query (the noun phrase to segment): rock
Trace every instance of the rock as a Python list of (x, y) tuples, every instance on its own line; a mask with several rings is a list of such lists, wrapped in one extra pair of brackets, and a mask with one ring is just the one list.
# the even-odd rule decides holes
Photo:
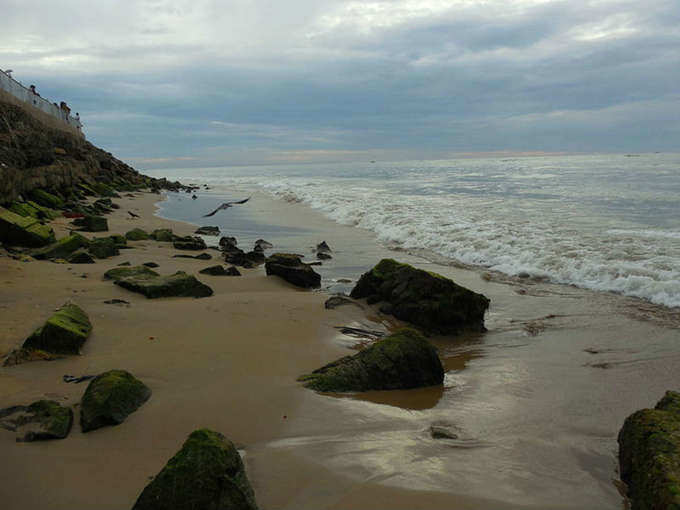
[(108, 231), (108, 223), (106, 218), (99, 216), (94, 216), (88, 215), (81, 218), (77, 218), (73, 221), (73, 225), (81, 227), (80, 231), (91, 232), (97, 232)]
[(179, 254), (173, 255), (173, 258), (189, 258), (201, 260), (212, 260), (212, 256), (207, 253), (204, 253), (197, 255)]
[(103, 238), (96, 238), (91, 240), (87, 250), (95, 257), (99, 259), (103, 259), (119, 255), (119, 248), (113, 237), (107, 237)]
[(342, 295), (334, 295), (326, 300), (324, 304), (326, 309), (334, 309), (340, 306), (347, 305), (354, 305), (360, 308), (364, 308), (362, 304), (346, 296)]
[(265, 267), (267, 275), (275, 275), (280, 277), (294, 285), (305, 288), (315, 288), (320, 287), (321, 276), (308, 265), (301, 262), (300, 257), (294, 254), (276, 253), (266, 259)]
[(9, 210), (21, 216), (28, 217), (40, 220), (50, 220), (58, 218), (61, 214), (57, 210), (42, 206), (32, 201), (26, 202), (14, 202), (10, 205)]
[(47, 207), (53, 209), (61, 209), (64, 205), (64, 201), (57, 196), (42, 189), (33, 189), (29, 194), (30, 198), (35, 202), (42, 206)]
[(317, 252), (316, 257), (317, 255), (317, 259), (322, 260), (328, 260), (332, 259), (332, 256), (330, 254), (323, 252)]
[(258, 246), (263, 249), (269, 249), (273, 248), (273, 244), (270, 243), (262, 239), (258, 239), (255, 243), (255, 246)]
[(143, 276), (130, 276), (124, 277), (114, 280), (115, 284), (128, 290), (142, 294), (146, 297), (151, 299), (163, 297), (194, 297), (198, 298), (211, 296), (213, 292), (211, 288), (197, 280), (194, 276), (186, 274), (185, 272), (180, 271), (172, 275), (151, 277)]
[(32, 252), (32, 256), (37, 259), (45, 259), (64, 258), (68, 256), (72, 253), (81, 248), (85, 248), (89, 246), (89, 241), (83, 236), (74, 232), (73, 234), (61, 239), (50, 245)]
[(253, 251), (245, 253), (245, 257), (252, 265), (256, 266), (265, 263), (266, 257), (262, 252), (253, 250)]
[(218, 236), (220, 232), (220, 231), (219, 227), (215, 226), (202, 226), (197, 229), (194, 233), (199, 235), (214, 236)]
[(90, 264), (95, 263), (95, 261), (90, 254), (82, 250), (78, 250), (70, 255), (66, 258), (67, 262), (73, 264)]
[(128, 261), (124, 261), (124, 262), (117, 264), (117, 266), (131, 266), (131, 263)]
[(14, 406), (10, 408), (0, 410), (0, 426), (8, 430), (17, 432), (17, 442), (28, 442), (41, 440), (62, 439), (66, 437), (71, 429), (73, 421), (73, 412), (70, 408), (64, 407), (52, 400), (39, 400), (27, 406)]
[(184, 237), (175, 238), (175, 240), (173, 243), (173, 248), (181, 250), (195, 250), (195, 251), (207, 249), (207, 246), (205, 242), (202, 238), (193, 236), (186, 236)]
[(39, 247), (47, 245), (54, 242), (55, 238), (53, 230), (48, 226), (42, 224), (35, 218), (22, 216), (1, 207), (0, 208), (0, 242), (7, 245), (15, 245), (33, 247)]
[(160, 265), (154, 262), (146, 262), (142, 264), (143, 266), (151, 268), (156, 268)]
[(675, 509), (680, 507), (680, 393), (669, 390), (653, 409), (639, 410), (628, 417), (618, 435), (620, 472), (621, 478), (628, 486), (628, 495), (632, 502), (632, 510)]
[(130, 303), (128, 301), (120, 299), (112, 299), (108, 300), (105, 300), (104, 303), (107, 304), (115, 304), (126, 305), (130, 305)]
[(143, 230), (139, 228), (135, 228), (125, 233), (126, 239), (133, 241), (146, 240), (150, 237), (148, 233)]
[(326, 241), (322, 241), (321, 243), (317, 244), (316, 249), (317, 253), (329, 253), (332, 251)]
[(113, 234), (109, 236), (108, 237), (113, 240), (116, 245), (119, 249), (122, 249), (131, 248), (127, 246), (127, 239), (123, 236), (119, 234)]
[(127, 277), (144, 278), (151, 278), (160, 276), (158, 273), (145, 266), (134, 266), (132, 267), (117, 267), (109, 270), (104, 273), (104, 279), (109, 279), (116, 280)]
[(297, 379), (303, 382), (305, 387), (324, 392), (343, 392), (377, 390), (406, 389), (443, 384), (444, 371), (435, 348), (419, 333), (413, 329), (403, 328), (365, 348), (355, 355), (342, 358)]
[(88, 317), (82, 309), (76, 305), (71, 303), (63, 306), (29, 337), (25, 341), (22, 348), (26, 350), (40, 350), (57, 354), (78, 354), (80, 349), (90, 335), (92, 327)]
[(199, 273), (211, 275), (216, 276), (241, 276), (241, 274), (236, 267), (232, 266), (227, 269), (220, 265), (208, 267), (199, 271)]
[(152, 239), (162, 242), (173, 242), (174, 236), (171, 229), (156, 229), (148, 236)]
[(459, 438), (459, 435), (451, 430), (451, 428), (444, 425), (436, 425), (434, 424), (430, 426), (430, 436), (434, 439), (452, 439), (454, 440)]
[(228, 510), (257, 510), (254, 494), (247, 477), (243, 463), (235, 446), (221, 434), (207, 429), (200, 429), (191, 433), (179, 452), (172, 457), (165, 466), (144, 489), (134, 505), (132, 510), (188, 510), (195, 509)]
[(400, 319), (422, 327), (427, 331), (445, 334), (456, 334), (464, 330), (484, 331), (484, 315), (489, 305), (489, 298), (457, 285), (451, 280), (437, 274), (414, 268), (409, 265), (399, 263), (391, 259), (384, 259), (372, 269), (362, 275), (350, 295), (354, 299), (367, 298), (368, 304), (383, 301), (388, 304), (385, 310)]
[(219, 242), (219, 246), (222, 248), (235, 247), (237, 246), (237, 241), (235, 237), (231, 237), (225, 236), (220, 238)]
[(123, 370), (112, 370), (96, 376), (89, 384), (82, 399), (80, 414), (80, 423), (83, 432), (88, 432), (105, 426), (120, 424), (133, 412), (149, 399), (152, 391), (144, 384), (128, 372)]

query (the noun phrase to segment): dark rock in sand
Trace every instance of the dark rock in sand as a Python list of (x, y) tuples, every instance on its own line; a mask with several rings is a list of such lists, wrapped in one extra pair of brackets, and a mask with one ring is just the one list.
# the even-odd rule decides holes
[(207, 253), (204, 253), (197, 255), (179, 254), (173, 255), (173, 258), (188, 258), (202, 260), (212, 260), (212, 256)]
[(452, 439), (454, 440), (459, 438), (459, 435), (451, 429), (451, 427), (443, 425), (435, 425), (431, 425), (429, 430), (430, 434), (433, 439)]
[(384, 259), (372, 269), (362, 275), (350, 295), (355, 299), (366, 298), (368, 303), (384, 301), (387, 305), (384, 309), (396, 317), (422, 327), (427, 331), (453, 335), (464, 330), (484, 331), (484, 315), (489, 305), (489, 299), (484, 296), (456, 284), (451, 280), (440, 275), (418, 269), (406, 264), (399, 263), (391, 259)]
[(148, 233), (143, 230), (139, 228), (136, 228), (129, 231), (125, 234), (126, 239), (133, 241), (146, 240), (150, 237)]
[(148, 236), (152, 239), (162, 242), (172, 242), (175, 236), (173, 235), (172, 230), (168, 229), (156, 229)]
[(26, 339), (23, 345), (23, 350), (39, 350), (57, 354), (78, 354), (80, 349), (91, 333), (92, 327), (88, 317), (82, 309), (76, 305), (71, 303), (63, 306), (46, 321), (44, 325), (37, 329), (30, 337)]
[(83, 433), (106, 426), (120, 424), (133, 412), (149, 399), (151, 391), (148, 387), (128, 372), (123, 370), (112, 370), (96, 376), (89, 384), (82, 399), (80, 413), (80, 422)]
[(181, 250), (191, 250), (195, 251), (207, 249), (207, 246), (205, 242), (202, 238), (193, 236), (186, 236), (184, 237), (176, 237), (173, 243), (173, 248)]
[(321, 243), (317, 244), (316, 249), (317, 253), (329, 253), (332, 251), (328, 244), (327, 245), (326, 241), (322, 241)]
[(257, 510), (254, 493), (248, 480), (242, 460), (235, 446), (221, 434), (207, 429), (202, 429), (192, 432), (179, 451), (154, 478), (145, 488), (133, 506), (133, 510), (191, 510), (195, 509), (216, 510)]
[(202, 226), (197, 229), (194, 233), (199, 235), (214, 236), (218, 236), (220, 232), (220, 231), (219, 227), (215, 226)]
[(273, 248), (273, 244), (270, 243), (265, 240), (261, 239), (257, 239), (255, 243), (255, 246), (258, 246), (263, 249), (269, 249)]
[(145, 266), (134, 266), (132, 267), (117, 267), (109, 270), (104, 273), (104, 279), (109, 279), (116, 280), (127, 277), (144, 278), (151, 278), (160, 276), (158, 273)]
[(160, 265), (154, 262), (146, 262), (142, 264), (143, 266), (151, 268), (156, 268)]
[(90, 242), (84, 236), (74, 233), (59, 240), (54, 243), (39, 249), (33, 252), (32, 256), (37, 259), (51, 259), (64, 258), (79, 249), (84, 247), (88, 247)]
[(316, 257), (317, 255), (317, 259), (322, 260), (328, 260), (332, 259), (332, 256), (330, 254), (323, 252), (317, 252)]
[(131, 266), (131, 263), (128, 261), (124, 261), (124, 262), (117, 264), (117, 266)]
[(302, 263), (299, 256), (294, 254), (276, 253), (266, 259), (265, 267), (267, 275), (275, 275), (280, 277), (294, 285), (305, 288), (315, 288), (320, 287), (320, 283), (321, 277), (307, 264)]
[(194, 276), (186, 274), (185, 272), (180, 271), (172, 275), (151, 277), (143, 276), (129, 276), (114, 280), (115, 284), (128, 290), (139, 293), (150, 299), (165, 297), (194, 297), (199, 298), (211, 296), (213, 292), (211, 288), (197, 280)]
[(73, 225), (80, 227), (80, 231), (91, 232), (97, 232), (108, 231), (108, 223), (106, 218), (99, 216), (94, 216), (88, 215), (81, 218), (77, 218), (73, 220)]
[(343, 392), (377, 390), (406, 389), (443, 384), (444, 371), (435, 348), (419, 333), (413, 329), (403, 328), (365, 348), (355, 355), (342, 358), (299, 378), (306, 387), (323, 392)]
[(104, 303), (107, 304), (113, 304), (130, 305), (130, 303), (128, 301), (120, 299), (111, 299), (109, 300), (105, 300)]
[(215, 276), (241, 276), (241, 274), (236, 267), (232, 266), (227, 269), (220, 265), (216, 265), (200, 270), (199, 273), (204, 274)]
[(41, 440), (62, 439), (66, 437), (71, 429), (73, 421), (73, 412), (70, 408), (64, 407), (52, 400), (40, 400), (28, 406), (15, 406), (0, 410), (0, 427), (17, 433), (17, 442), (28, 442)]
[(0, 242), (9, 245), (13, 245), (33, 247), (39, 247), (47, 245), (55, 241), (54, 233), (49, 226), (41, 224), (37, 218), (22, 216), (6, 209), (0, 207)]
[(359, 307), (363, 309), (363, 305), (360, 303), (346, 296), (342, 295), (334, 295), (326, 300), (324, 304), (326, 309), (334, 309), (340, 306), (347, 305), (354, 305)]
[(237, 245), (237, 239), (234, 237), (224, 236), (220, 238), (219, 242), (219, 246), (224, 249), (230, 247), (236, 247)]
[(632, 510), (680, 509), (680, 393), (669, 390), (653, 409), (639, 410), (628, 417), (618, 435), (620, 472), (621, 478), (628, 486), (628, 495), (632, 503)]
[(88, 251), (95, 257), (99, 259), (103, 259), (119, 255), (119, 247), (114, 237), (106, 237), (104, 238), (96, 238), (91, 240), (88, 247)]
[(85, 251), (79, 250), (66, 257), (67, 262), (74, 264), (90, 264), (95, 263), (95, 261), (90, 254)]

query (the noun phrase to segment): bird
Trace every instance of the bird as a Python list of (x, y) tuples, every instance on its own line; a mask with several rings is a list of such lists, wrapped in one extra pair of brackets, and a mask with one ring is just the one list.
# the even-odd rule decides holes
[(139, 215), (136, 214), (130, 211), (127, 211), (129, 215), (133, 218), (139, 218)]
[(226, 202), (220, 205), (218, 208), (211, 212), (203, 216), (204, 217), (209, 217), (215, 215), (218, 211), (229, 208), (236, 204), (242, 204), (247, 202), (251, 197), (238, 201)]

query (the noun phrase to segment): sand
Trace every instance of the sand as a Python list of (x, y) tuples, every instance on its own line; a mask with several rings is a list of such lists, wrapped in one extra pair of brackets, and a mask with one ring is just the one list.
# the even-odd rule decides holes
[[(66, 440), (17, 444), (12, 433), (0, 430), (0, 500), (4, 509), (130, 509), (142, 489), (198, 426), (220, 431), (241, 447), (259, 505), (264, 509), (409, 509), (620, 508), (621, 498), (616, 489), (615, 434), (626, 415), (641, 406), (652, 405), (658, 393), (678, 383), (679, 356), (667, 349), (678, 339), (675, 318), (665, 325), (662, 310), (641, 303), (567, 287), (485, 278), (468, 269), (448, 268), (448, 277), (492, 297), (488, 334), (455, 339), (433, 338), (449, 371), (444, 387), (402, 392), (376, 392), (351, 398), (326, 397), (302, 388), (295, 378), (351, 351), (351, 343), (339, 337), (333, 326), (356, 323), (391, 326), (397, 323), (369, 308), (346, 307), (324, 310), (325, 292), (299, 290), (259, 269), (242, 270), (243, 277), (198, 276), (198, 270), (221, 262), (216, 250), (211, 261), (171, 258), (177, 252), (167, 243), (138, 241), (118, 256), (86, 266), (0, 258), (0, 356), (16, 347), (58, 307), (70, 299), (88, 312), (94, 329), (80, 356), (0, 368), (0, 408), (49, 397), (75, 407), (76, 424)], [(82, 434), (77, 424), (78, 403), (87, 384), (64, 384), (62, 375), (96, 374), (113, 368), (127, 369), (153, 389), (152, 398), (121, 425)], [(215, 295), (205, 299), (177, 298), (149, 300), (102, 279), (104, 271), (128, 260), (133, 265), (154, 261), (160, 274), (188, 271), (213, 288)], [(192, 234), (196, 226), (153, 216), (157, 195), (137, 193), (116, 201), (122, 207), (109, 216), (110, 234), (135, 229), (171, 228), (180, 235)], [(452, 419), (471, 435), (454, 444), (439, 444), (426, 434), (430, 422)], [(267, 201), (272, 214), (302, 215), (299, 208)], [(593, 369), (594, 360), (623, 364), (619, 370)], [(54, 222), (58, 236), (65, 234), (68, 220)], [(114, 298), (129, 301), (129, 306), (103, 303)], [(602, 350), (602, 355), (583, 352), (591, 346)], [(568, 465), (555, 477), (555, 465)], [(141, 216), (130, 220), (128, 209)]]

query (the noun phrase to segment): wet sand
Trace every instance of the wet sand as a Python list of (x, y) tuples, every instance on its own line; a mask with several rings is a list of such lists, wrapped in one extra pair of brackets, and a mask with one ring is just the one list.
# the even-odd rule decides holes
[[(333, 326), (351, 324), (379, 327), (396, 324), (371, 308), (344, 307), (331, 311), (323, 309), (324, 292), (299, 291), (278, 279), (265, 277), (263, 268), (244, 270), (242, 278), (197, 276), (216, 291), (212, 298), (148, 300), (102, 280), (102, 273), (122, 262), (157, 262), (162, 275), (181, 270), (193, 273), (219, 261), (216, 250), (212, 261), (170, 258), (175, 252), (169, 244), (148, 241), (128, 242), (136, 248), (90, 266), (0, 259), (0, 355), (16, 347), (56, 309), (70, 298), (85, 309), (95, 327), (80, 356), (0, 368), (0, 408), (48, 397), (76, 406), (87, 384), (64, 384), (62, 375), (95, 374), (113, 368), (127, 369), (152, 388), (152, 398), (121, 425), (82, 434), (77, 423), (67, 440), (16, 444), (12, 433), (0, 430), (0, 498), (5, 508), (100, 509), (130, 508), (141, 491), (196, 427), (214, 427), (243, 448), (248, 472), (262, 509), (346, 509), (415, 508), (498, 509), (530, 508), (619, 509), (623, 504), (616, 485), (616, 434), (624, 418), (635, 409), (653, 405), (666, 389), (680, 386), (680, 338), (674, 313), (633, 300), (544, 283), (480, 277), (480, 272), (434, 264), (418, 257), (382, 249), (367, 233), (334, 224), (298, 206), (255, 196), (248, 215), (303, 227), (294, 237), (284, 230), (275, 245), (295, 244), (301, 251), (325, 236), (336, 250), (336, 259), (322, 268), (327, 282), (344, 275), (355, 280), (362, 267), (387, 255), (436, 271), (490, 297), (493, 303), (487, 318), (488, 334), (433, 339), (448, 370), (444, 388), (336, 397), (318, 394), (301, 388), (294, 378), (351, 351), (354, 340), (339, 335)], [(190, 234), (196, 226), (153, 217), (155, 194), (116, 200), (122, 207), (109, 216), (110, 233), (123, 233), (129, 229), (171, 227), (177, 234)], [(433, 440), (428, 431), (431, 424), (445, 424), (458, 432), (457, 440)], [(131, 306), (103, 304), (113, 298), (128, 300)], [(142, 215), (140, 220), (127, 219), (127, 209)], [(58, 220), (58, 233), (63, 233), (67, 220)]]

